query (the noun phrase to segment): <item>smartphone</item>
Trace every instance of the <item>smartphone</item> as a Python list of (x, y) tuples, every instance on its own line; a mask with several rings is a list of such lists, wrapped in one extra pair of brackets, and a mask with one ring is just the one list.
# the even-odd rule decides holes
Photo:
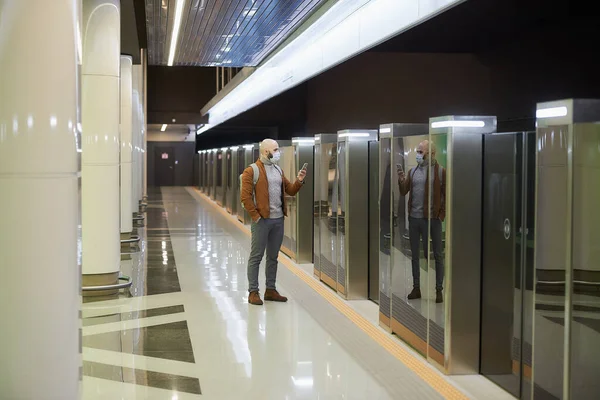
[(402, 165), (400, 164), (396, 164), (397, 170), (399, 172), (404, 172), (403, 169)]
[(304, 163), (303, 167), (301, 167), (303, 168), (301, 169), (306, 171), (308, 166), (308, 163)]

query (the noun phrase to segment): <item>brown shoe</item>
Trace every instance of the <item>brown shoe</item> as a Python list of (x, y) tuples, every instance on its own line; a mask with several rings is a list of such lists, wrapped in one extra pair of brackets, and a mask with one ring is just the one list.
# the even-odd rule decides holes
[(254, 292), (250, 292), (248, 298), (248, 302), (249, 304), (258, 305), (263, 305), (263, 301), (261, 299), (258, 291), (252, 291)]
[(274, 289), (267, 289), (264, 296), (265, 301), (286, 302), (288, 301), (287, 297), (282, 296)]
[(416, 286), (408, 296), (408, 300), (413, 300), (422, 298), (420, 288), (417, 287)]
[(442, 290), (437, 290), (436, 293), (436, 303), (443, 303), (443, 294)]

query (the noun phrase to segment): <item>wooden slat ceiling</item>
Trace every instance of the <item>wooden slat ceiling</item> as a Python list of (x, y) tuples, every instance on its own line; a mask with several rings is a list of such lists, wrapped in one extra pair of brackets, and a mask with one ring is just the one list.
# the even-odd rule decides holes
[[(185, 66), (216, 66), (233, 67), (256, 66), (326, 0), (185, 0), (183, 14), (174, 65)], [(174, 19), (176, 0), (146, 0), (146, 16), (149, 65), (166, 65), (168, 56)]]

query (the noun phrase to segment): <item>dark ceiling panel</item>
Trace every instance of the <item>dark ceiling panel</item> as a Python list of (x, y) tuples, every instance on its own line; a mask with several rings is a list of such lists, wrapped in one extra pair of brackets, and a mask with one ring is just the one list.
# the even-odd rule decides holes
[[(184, 6), (174, 65), (185, 66), (214, 66), (235, 67), (256, 66), (266, 57), (326, 0), (184, 0)], [(167, 65), (168, 55), (174, 21), (174, 17), (177, 0), (146, 0), (146, 17), (149, 65)]]

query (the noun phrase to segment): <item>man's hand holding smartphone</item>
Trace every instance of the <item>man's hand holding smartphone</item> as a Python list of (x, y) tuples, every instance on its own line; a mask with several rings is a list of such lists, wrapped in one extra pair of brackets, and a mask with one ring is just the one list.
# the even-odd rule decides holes
[(396, 164), (397, 171), (398, 177), (400, 181), (404, 181), (406, 177), (405, 174), (405, 173), (401, 164)]
[(298, 180), (302, 182), (303, 182), (307, 172), (308, 163), (305, 163), (300, 171), (299, 170), (298, 176)]

